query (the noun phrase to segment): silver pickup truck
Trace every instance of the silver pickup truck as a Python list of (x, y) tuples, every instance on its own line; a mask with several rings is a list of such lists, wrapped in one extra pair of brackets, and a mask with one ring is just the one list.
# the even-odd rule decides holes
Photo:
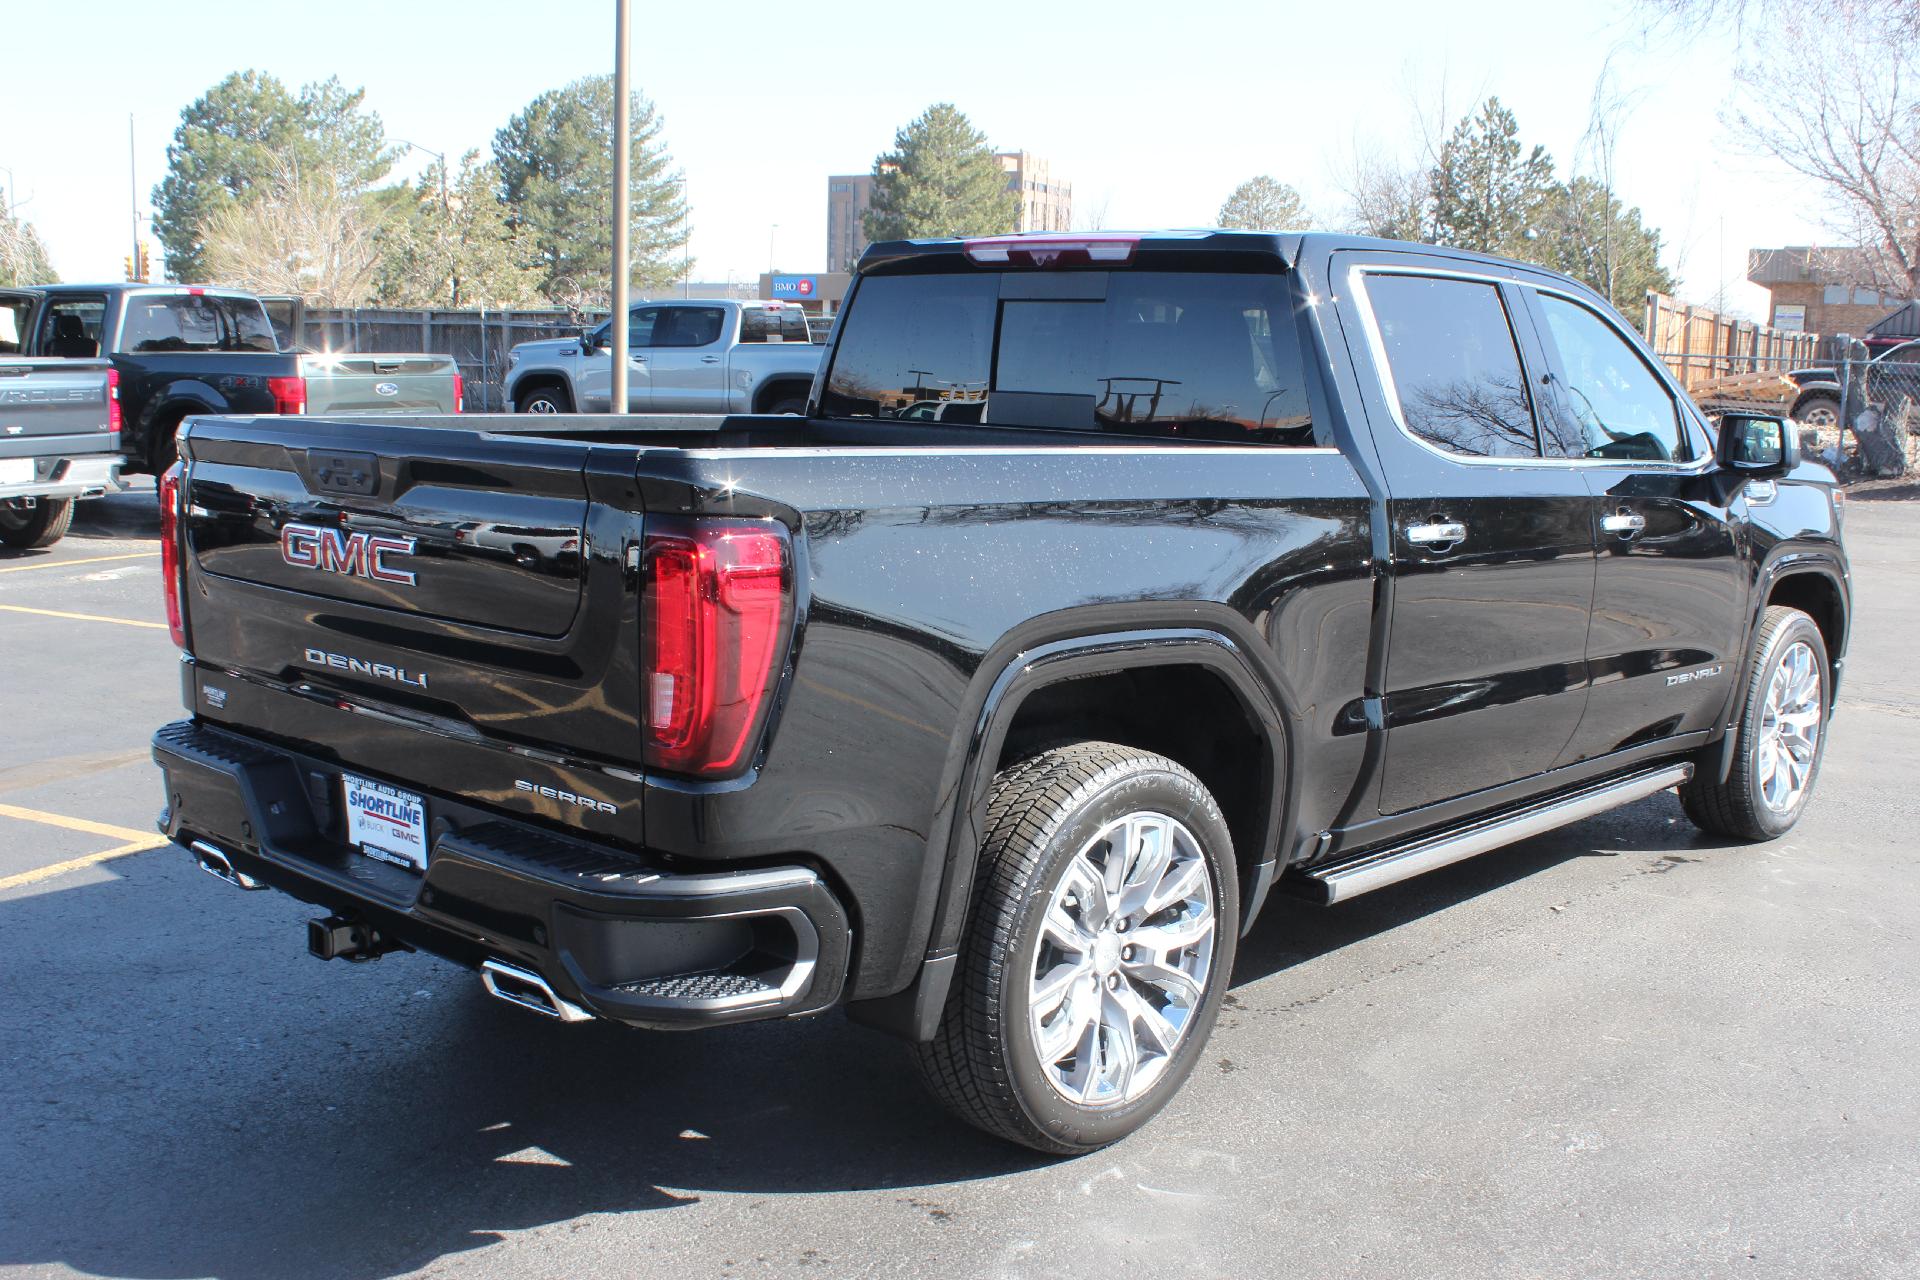
[[(812, 343), (804, 310), (791, 304), (704, 300), (677, 300), (639, 303), (630, 309), (629, 413), (801, 413), (824, 349)], [(611, 404), (610, 321), (570, 339), (553, 339), (517, 344), (510, 352), (504, 392), (515, 411), (525, 413), (606, 412)]]
[(16, 550), (42, 548), (57, 542), (69, 529), (75, 500), (125, 487), (118, 478), (121, 465), (116, 375), (106, 360), (20, 358), (0, 354), (0, 547)]

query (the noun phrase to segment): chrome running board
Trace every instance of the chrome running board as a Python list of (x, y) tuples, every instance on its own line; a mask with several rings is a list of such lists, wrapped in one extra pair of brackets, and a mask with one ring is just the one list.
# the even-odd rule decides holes
[(1654, 767), (1460, 828), (1446, 830), (1346, 860), (1290, 873), (1281, 882), (1288, 891), (1329, 905), (1642, 799), (1687, 781), (1693, 775), (1693, 764), (1683, 763)]

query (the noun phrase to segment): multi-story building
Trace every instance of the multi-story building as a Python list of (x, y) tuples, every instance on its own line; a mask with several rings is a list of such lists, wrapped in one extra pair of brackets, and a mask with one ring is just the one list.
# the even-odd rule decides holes
[[(995, 157), (1007, 175), (1007, 188), (1016, 198), (1015, 229), (1019, 231), (1040, 230), (1068, 230), (1071, 225), (1071, 184), (1054, 178), (1048, 161), (1023, 151), (996, 153)], [(830, 271), (848, 270), (868, 244), (864, 228), (864, 215), (872, 202), (873, 174), (830, 175), (829, 188), (827, 264)]]
[(1775, 328), (1829, 335), (1840, 333), (1864, 336), (1872, 325), (1909, 300), (1904, 295), (1886, 292), (1867, 283), (1873, 277), (1868, 254), (1859, 248), (1792, 246), (1778, 249), (1750, 250), (1747, 280), (1768, 289), (1770, 297), (1768, 324)]

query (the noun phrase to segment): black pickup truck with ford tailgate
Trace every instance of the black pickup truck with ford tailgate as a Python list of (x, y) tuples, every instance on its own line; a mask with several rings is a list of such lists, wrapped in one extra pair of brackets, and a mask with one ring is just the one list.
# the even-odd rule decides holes
[(1190, 1074), (1226, 995), (1238, 942), (1278, 892), (1331, 903), (1669, 789), (1701, 829), (1742, 842), (1790, 830), (1813, 792), (1847, 643), (1851, 600), (1839, 492), (1774, 417), (1704, 418), (1629, 327), (1585, 287), (1539, 268), (1419, 245), (1320, 235), (1169, 231), (878, 243), (866, 251), (802, 417), (189, 418), (162, 488), (167, 604), (189, 717), (156, 733), (167, 835), (223, 881), (316, 903), (307, 946), (322, 959), (421, 949), (476, 969), (492, 994), (552, 1019), (669, 1028), (808, 1014), (837, 1006), (912, 1043), (929, 1090), (969, 1123), (1046, 1152), (1092, 1151), (1145, 1124)]

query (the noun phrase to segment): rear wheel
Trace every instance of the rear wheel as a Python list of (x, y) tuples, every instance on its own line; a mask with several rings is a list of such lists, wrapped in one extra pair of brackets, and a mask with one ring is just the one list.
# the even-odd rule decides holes
[(1164, 757), (1112, 743), (1082, 742), (1048, 751), (1003, 771), (993, 786), (962, 964), (934, 1040), (919, 1047), (919, 1066), (929, 1089), (962, 1120), (1003, 1138), (1051, 1154), (1081, 1154), (1115, 1142), (1145, 1124), (1179, 1089), (1202, 1051), (1226, 990), (1237, 938), (1237, 881), (1229, 830), (1213, 798), (1191, 773)]
[(788, 414), (799, 415), (805, 412), (806, 400), (804, 395), (795, 394), (780, 396), (771, 401), (765, 411), (771, 414)]
[(1784, 834), (1796, 824), (1813, 790), (1824, 751), (1827, 704), (1828, 655), (1819, 629), (1807, 614), (1781, 605), (1767, 608), (1755, 642), (1750, 681), (1737, 727), (1733, 764), (1724, 783), (1714, 776), (1710, 767), (1680, 789), (1683, 807), (1691, 820), (1705, 832), (1750, 841), (1769, 840)]
[(573, 412), (571, 399), (566, 390), (554, 384), (542, 384), (520, 393), (515, 400), (516, 412), (535, 414), (557, 414)]
[(39, 499), (30, 506), (23, 500), (0, 501), (0, 545), (16, 550), (44, 548), (56, 544), (70, 529), (75, 499)]
[(1837, 396), (1822, 392), (1805, 395), (1797, 399), (1790, 416), (1803, 425), (1823, 429), (1831, 429), (1838, 426), (1841, 418), (1841, 405)]

